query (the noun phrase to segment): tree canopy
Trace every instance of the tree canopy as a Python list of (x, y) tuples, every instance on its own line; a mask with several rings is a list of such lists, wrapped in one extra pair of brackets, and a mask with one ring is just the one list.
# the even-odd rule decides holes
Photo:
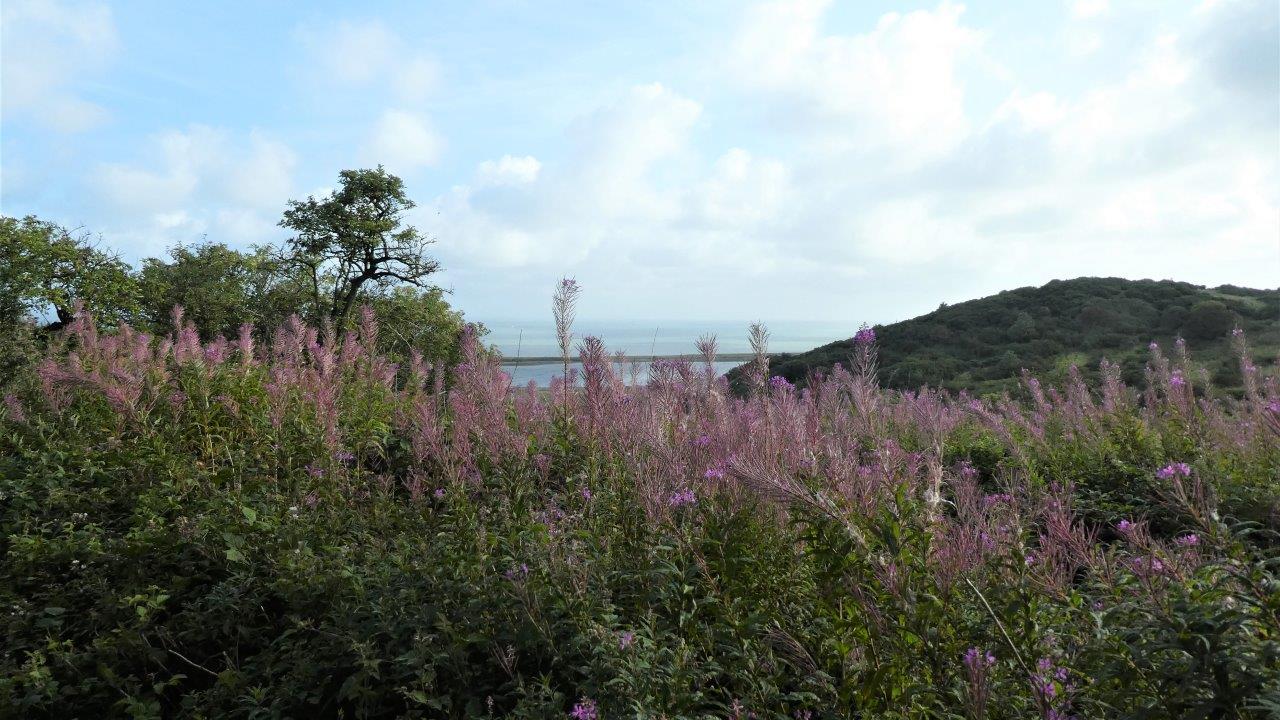
[(340, 173), (339, 188), (326, 197), (291, 201), (279, 224), (295, 233), (277, 255), (280, 262), (302, 274), (309, 286), (314, 313), (342, 325), (361, 296), (371, 286), (381, 289), (399, 284), (427, 288), (426, 279), (440, 269), (439, 263), (425, 253), (434, 241), (403, 222), (405, 213), (416, 205), (406, 195), (402, 180), (379, 166), (375, 169), (345, 170)]
[(24, 218), (0, 217), (0, 312), (4, 323), (12, 324), (28, 319), (42, 322), (48, 330), (60, 328), (72, 319), (77, 302), (94, 312), (100, 323), (112, 325), (127, 319), (138, 309), (138, 285), (129, 266), (116, 254), (97, 247), (88, 233), (79, 233), (29, 215)]

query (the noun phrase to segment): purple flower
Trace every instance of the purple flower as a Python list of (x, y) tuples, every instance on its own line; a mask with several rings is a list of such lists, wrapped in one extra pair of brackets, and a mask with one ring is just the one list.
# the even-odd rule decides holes
[(343, 450), (338, 452), (334, 456), (335, 460), (339, 462), (349, 462), (355, 459), (355, 455), (348, 451)]
[(1280, 414), (1280, 400), (1272, 400), (1266, 406), (1269, 411), (1274, 414)]
[(668, 503), (672, 508), (690, 505), (696, 502), (696, 498), (694, 492), (689, 489), (675, 492), (668, 498)]
[(724, 471), (719, 466), (710, 468), (705, 471), (704, 476), (707, 479), (722, 479), (725, 475)]
[(575, 704), (569, 716), (575, 720), (598, 720), (599, 715), (597, 706), (594, 700), (588, 698), (584, 698), (576, 704)]
[(1178, 476), (1185, 477), (1189, 477), (1192, 471), (1190, 465), (1184, 462), (1172, 463), (1157, 471), (1156, 475), (1159, 479), (1168, 480)]
[(711, 439), (708, 435), (704, 434), (697, 437), (694, 441), (694, 445), (700, 447), (705, 447), (709, 445), (711, 441)]
[(618, 640), (620, 649), (623, 650), (627, 649), (634, 642), (634, 634), (630, 631), (624, 631), (619, 636)]
[(976, 647), (971, 647), (965, 652), (964, 659), (965, 664), (971, 667), (978, 667), (984, 664), (989, 667), (995, 664), (996, 660), (995, 656), (989, 651), (985, 652)]
[(876, 341), (876, 334), (873, 328), (864, 323), (853, 337), (855, 344), (864, 346), (872, 344)]
[(774, 375), (770, 380), (770, 385), (773, 390), (778, 391), (785, 391), (793, 388), (794, 386), (784, 377)]
[(1130, 562), (1134, 572), (1140, 575), (1151, 575), (1158, 574), (1164, 571), (1164, 564), (1159, 558), (1135, 557)]
[(1155, 341), (1151, 341), (1148, 346), (1149, 350), (1153, 352), (1158, 350), (1160, 345)]
[(1126, 519), (1122, 519), (1117, 525), (1117, 530), (1123, 534), (1127, 534), (1131, 532), (1135, 526), (1133, 523)]
[(1180, 370), (1175, 370), (1171, 373), (1169, 381), (1170, 387), (1177, 389), (1180, 389), (1186, 386), (1186, 380)]
[(307, 472), (313, 477), (319, 478), (325, 476), (325, 470), (317, 465), (312, 464), (308, 464), (306, 467)]
[(997, 504), (1008, 503), (1012, 503), (1013, 499), (1012, 495), (1005, 493), (987, 494), (983, 499), (984, 506), (989, 507)]
[(1232, 336), (1238, 338), (1243, 336), (1244, 332), (1242, 328), (1237, 327), (1232, 330)]
[(1176, 538), (1175, 541), (1176, 544), (1183, 547), (1192, 547), (1199, 544), (1199, 539), (1197, 535), (1193, 533)]
[(975, 477), (979, 474), (978, 470), (974, 467), (970, 461), (966, 460), (960, 464), (959, 472), (961, 476), (967, 479), (971, 479)]

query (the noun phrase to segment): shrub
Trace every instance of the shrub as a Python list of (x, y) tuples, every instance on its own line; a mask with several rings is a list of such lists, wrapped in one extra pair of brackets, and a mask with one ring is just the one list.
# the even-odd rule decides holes
[(573, 387), (517, 388), (466, 331), (456, 366), (412, 357), (399, 367), (377, 353), (377, 328), (368, 313), (355, 331), (327, 337), (293, 319), (264, 344), (247, 327), (237, 339), (207, 342), (179, 315), (171, 338), (101, 332), (82, 314), (5, 398), (0, 414), (0, 633), (0, 704), (17, 716), (156, 717), (986, 717), (1266, 717), (1280, 694), (1276, 518), (1231, 519), (1275, 498), (1280, 456), (1280, 397), (1273, 377), (1229, 405), (1197, 401), (1188, 369), (1153, 351), (1143, 396), (1118, 381), (1118, 367), (1103, 365), (1095, 391), (1075, 372), (1058, 388), (1024, 377), (1023, 400), (881, 390), (874, 382), (874, 345), (862, 342), (852, 372), (840, 368), (802, 390), (776, 378), (746, 398), (729, 395), (725, 380), (684, 362), (655, 362), (644, 386), (624, 386), (598, 341), (583, 341), (583, 373)]

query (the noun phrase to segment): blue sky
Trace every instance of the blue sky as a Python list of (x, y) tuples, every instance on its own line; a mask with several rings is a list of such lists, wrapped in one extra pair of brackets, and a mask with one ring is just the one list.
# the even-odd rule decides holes
[(1275, 287), (1280, 277), (1280, 29), (1273, 0), (991, 3), (739, 2), (537, 3), (40, 2), (8, 0), (3, 4), (0, 208), (8, 215), (34, 214), (98, 233), (130, 259), (161, 255), (173, 243), (210, 239), (241, 247), (282, 238), (275, 224), (288, 199), (326, 191), (341, 169), (382, 163), (404, 178), (418, 206), (411, 221), (433, 235), (455, 303), (475, 319), (543, 316), (556, 277), (574, 275), (585, 287), (584, 317), (890, 321), (1004, 289), (1086, 274)]

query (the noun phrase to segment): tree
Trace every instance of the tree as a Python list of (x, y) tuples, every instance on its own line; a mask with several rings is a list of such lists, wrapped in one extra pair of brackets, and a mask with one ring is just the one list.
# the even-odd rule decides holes
[(1025, 311), (1020, 311), (1017, 316), (1015, 322), (1010, 326), (1009, 333), (1012, 338), (1019, 341), (1029, 341), (1033, 339), (1037, 336), (1037, 330), (1035, 321), (1029, 313)]
[(1188, 338), (1195, 340), (1213, 340), (1225, 338), (1232, 329), (1236, 321), (1236, 315), (1223, 303), (1216, 300), (1205, 300), (1195, 304), (1187, 314), (1183, 327)]
[(291, 201), (279, 225), (296, 233), (280, 252), (279, 259), (282, 265), (302, 274), (310, 292), (313, 313), (319, 317), (326, 317), (342, 328), (356, 304), (372, 290), (384, 290), (399, 284), (427, 288), (426, 279), (440, 269), (438, 262), (426, 255), (424, 250), (434, 241), (423, 236), (413, 226), (402, 225), (404, 214), (415, 206), (405, 193), (402, 180), (379, 166), (375, 169), (345, 170), (340, 173), (339, 189), (322, 199), (311, 197), (302, 201)]
[(77, 233), (53, 223), (30, 216), (20, 219), (0, 216), (0, 314), (0, 323), (15, 324), (27, 320), (43, 323), (42, 329), (47, 332), (59, 329), (72, 320), (77, 304), (83, 304), (102, 325), (112, 326), (129, 318), (138, 309), (138, 285), (127, 264), (116, 255), (97, 248), (87, 233)]
[(170, 261), (153, 258), (145, 260), (139, 276), (142, 297), (140, 317), (156, 331), (177, 330), (169, 327), (171, 311), (176, 304), (186, 308), (186, 317), (192, 321), (206, 339), (218, 335), (233, 336), (240, 324), (253, 320), (251, 285), (251, 277), (257, 269), (252, 257), (219, 243), (207, 243), (196, 246), (178, 245), (169, 250)]
[[(443, 290), (435, 287), (424, 290), (408, 286), (402, 286), (372, 298), (369, 302), (379, 321), (378, 343), (380, 350), (398, 362), (404, 362), (410, 355), (411, 350), (416, 349), (426, 360), (450, 367), (460, 361), (460, 338), (466, 324), (463, 314), (449, 305), (445, 299)], [(488, 332), (483, 325), (472, 323), (473, 332), (480, 338)]]

